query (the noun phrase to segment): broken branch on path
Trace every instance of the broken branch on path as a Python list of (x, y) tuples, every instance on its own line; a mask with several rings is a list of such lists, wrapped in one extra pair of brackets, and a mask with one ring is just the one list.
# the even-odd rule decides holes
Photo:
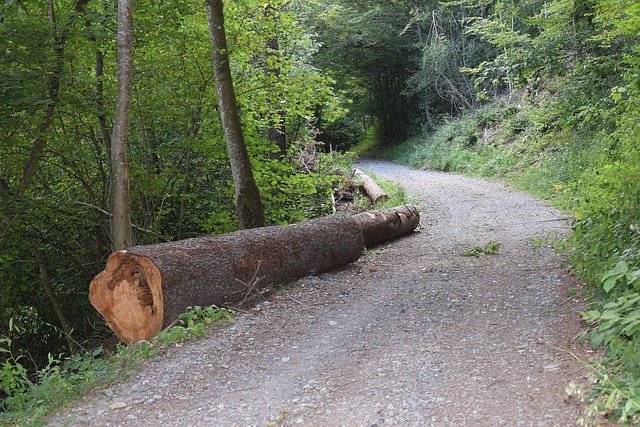
[(190, 306), (229, 306), (247, 299), (250, 293), (258, 293), (277, 284), (328, 271), (355, 261), (361, 256), (364, 246), (372, 246), (413, 231), (419, 222), (419, 215), (415, 207), (405, 205), (382, 212), (367, 212), (352, 216), (334, 216), (319, 218), (290, 225), (266, 227), (238, 231), (224, 235), (203, 237), (146, 246), (139, 246), (111, 254), (105, 269), (91, 281), (89, 299), (122, 341), (129, 342), (149, 339), (169, 325)]

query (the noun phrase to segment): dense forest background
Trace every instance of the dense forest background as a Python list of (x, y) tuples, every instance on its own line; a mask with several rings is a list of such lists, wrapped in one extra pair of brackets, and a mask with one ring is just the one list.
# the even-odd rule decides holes
[[(116, 97), (116, 4), (112, 2), (77, 1), (43, 2), (16, 1), (3, 4), (0, 14), (0, 83), (2, 142), (0, 193), (2, 231), (0, 325), (6, 335), (9, 318), (20, 331), (12, 334), (14, 347), (26, 347), (37, 360), (66, 342), (52, 296), (69, 324), (74, 340), (83, 341), (101, 329), (86, 299), (88, 282), (101, 269), (112, 248), (109, 226), (110, 208), (110, 144)], [(236, 229), (232, 180), (219, 118), (205, 5), (186, 2), (134, 4), (134, 78), (129, 146), (132, 216), (135, 243), (142, 244), (185, 238), (206, 233), (221, 233)], [(314, 149), (315, 111), (321, 111), (326, 122), (344, 114), (332, 81), (310, 62), (318, 46), (299, 24), (294, 6), (272, 3), (268, 14), (262, 2), (246, 1), (227, 4), (227, 31), (234, 78), (244, 134), (264, 201), (268, 224), (293, 222), (327, 212), (332, 182), (320, 173), (306, 173), (290, 160), (302, 151)], [(281, 157), (280, 148), (269, 136), (269, 130), (282, 127), (290, 142)], [(52, 294), (45, 293), (45, 282), (49, 282)], [(277, 39), (278, 48), (268, 44)]]
[[(594, 285), (587, 291), (594, 308), (585, 314), (591, 326), (586, 336), (594, 347), (607, 346), (607, 356), (595, 371), (594, 411), (630, 420), (640, 411), (640, 272), (640, 4), (634, 0), (356, 0), (272, 1), (243, 0), (225, 3), (228, 48), (242, 126), (255, 178), (261, 192), (268, 224), (293, 222), (330, 212), (335, 151), (374, 149), (378, 153), (415, 166), (501, 177), (574, 213), (574, 235), (569, 243), (575, 272)], [(116, 3), (102, 0), (6, 0), (0, 7), (0, 272), (0, 333), (4, 337), (5, 380), (19, 357), (31, 372), (41, 368), (50, 353), (71, 352), (99, 341), (105, 330), (86, 299), (88, 281), (102, 268), (111, 249), (110, 152), (116, 97)], [(134, 34), (133, 93), (128, 147), (134, 243), (145, 244), (237, 229), (233, 183), (219, 117), (205, 5), (179, 0), (157, 2), (133, 1)]]

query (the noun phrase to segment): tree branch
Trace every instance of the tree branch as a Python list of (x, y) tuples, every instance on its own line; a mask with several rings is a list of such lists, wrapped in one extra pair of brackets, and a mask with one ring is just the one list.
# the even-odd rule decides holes
[[(169, 237), (154, 231), (138, 226), (134, 224), (131, 224), (132, 228), (144, 233), (151, 234), (160, 237), (162, 240), (167, 241), (171, 240)], [(79, 201), (74, 201), (78, 205), (89, 207), (105, 215), (110, 218), (112, 218), (113, 214), (97, 206), (87, 203)]]

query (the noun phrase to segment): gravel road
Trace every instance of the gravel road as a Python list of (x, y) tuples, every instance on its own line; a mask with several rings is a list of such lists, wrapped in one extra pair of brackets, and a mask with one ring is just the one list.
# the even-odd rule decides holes
[[(582, 410), (580, 404), (563, 391), (570, 381), (582, 381), (587, 373), (569, 353), (582, 351), (570, 342), (581, 329), (576, 312), (582, 308), (574, 292), (579, 283), (567, 273), (562, 259), (540, 241), (554, 234), (565, 234), (570, 230), (560, 213), (540, 201), (513, 190), (503, 184), (427, 171), (418, 171), (383, 162), (363, 161), (359, 167), (403, 184), (422, 212), (422, 230), (369, 252), (357, 262), (341, 270), (303, 279), (246, 313), (239, 314), (234, 325), (212, 331), (208, 336), (173, 349), (147, 362), (143, 369), (111, 388), (94, 392), (63, 413), (50, 418), (49, 425), (134, 426), (266, 426), (270, 425), (349, 426), (405, 425), (410, 426), (572, 426)], [(463, 251), (490, 241), (501, 243), (500, 254), (476, 258), (460, 256)]]

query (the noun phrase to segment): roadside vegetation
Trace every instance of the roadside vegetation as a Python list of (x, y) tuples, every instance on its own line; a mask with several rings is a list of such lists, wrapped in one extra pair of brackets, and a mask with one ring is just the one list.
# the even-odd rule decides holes
[[(591, 308), (582, 314), (587, 329), (578, 339), (606, 349), (602, 360), (592, 362), (594, 382), (592, 390), (583, 395), (590, 406), (583, 422), (589, 423), (601, 416), (632, 424), (640, 421), (640, 90), (639, 40), (640, 10), (635, 2), (616, 1), (588, 2), (590, 8), (582, 26), (575, 24), (576, 15), (569, 2), (553, 1), (529, 13), (529, 22), (536, 22), (536, 33), (519, 31), (518, 35), (526, 38), (527, 46), (539, 56), (568, 55), (561, 63), (521, 67), (533, 58), (511, 45), (505, 45), (505, 65), (522, 83), (495, 96), (489, 96), (489, 87), (480, 85), (478, 95), (488, 100), (483, 105), (446, 120), (442, 124), (400, 144), (384, 148), (380, 155), (414, 167), (503, 179), (520, 189), (547, 200), (573, 216), (573, 232), (568, 245), (573, 268), (578, 275), (591, 285), (584, 290)], [(499, 47), (509, 31), (485, 28), (480, 30)], [(561, 42), (561, 36), (570, 37), (583, 45), (577, 51)], [(537, 17), (554, 12), (555, 19), (538, 21)], [(496, 16), (485, 25), (498, 25)], [(571, 52), (578, 55), (569, 60)]]
[(0, 411), (0, 425), (42, 425), (47, 415), (54, 411), (62, 409), (65, 405), (77, 399), (89, 391), (112, 384), (128, 376), (147, 359), (172, 346), (180, 345), (186, 340), (206, 335), (208, 325), (230, 323), (234, 321), (235, 311), (212, 306), (210, 307), (195, 307), (181, 315), (178, 322), (160, 333), (150, 341), (143, 341), (129, 345), (119, 344), (114, 351), (106, 351), (102, 346), (79, 352), (69, 357), (49, 355), (47, 364), (37, 371), (35, 381), (23, 365), (25, 357), (11, 354), (11, 340), (7, 339), (0, 340), (0, 351), (9, 353), (9, 358), (0, 371), (0, 383), (6, 395), (2, 402), (2, 411)]

